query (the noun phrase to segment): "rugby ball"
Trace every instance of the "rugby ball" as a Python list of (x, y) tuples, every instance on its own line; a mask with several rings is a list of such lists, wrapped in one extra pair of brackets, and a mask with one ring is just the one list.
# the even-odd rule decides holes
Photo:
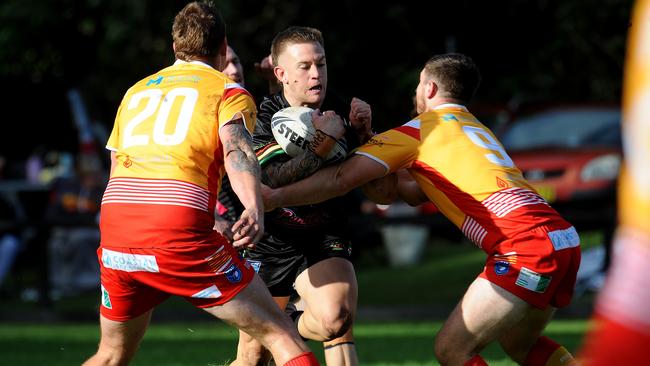
[[(315, 133), (315, 129), (312, 123), (311, 115), (313, 108), (299, 106), (297, 107), (288, 107), (280, 110), (273, 115), (271, 119), (271, 125), (273, 134), (275, 139), (281, 147), (289, 156), (294, 157), (302, 153), (307, 147), (311, 141)], [(347, 155), (347, 144), (344, 138), (339, 139), (325, 159), (327, 164), (338, 161), (344, 160)]]

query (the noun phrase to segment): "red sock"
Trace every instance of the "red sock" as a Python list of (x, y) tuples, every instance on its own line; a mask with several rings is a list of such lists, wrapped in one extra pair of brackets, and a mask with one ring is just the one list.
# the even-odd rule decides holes
[(465, 360), (464, 366), (489, 366), (481, 356), (477, 354), (470, 359), (466, 361)]
[(305, 352), (290, 360), (283, 365), (286, 366), (318, 366), (320, 365), (318, 361), (312, 352)]
[(545, 366), (546, 362), (551, 355), (561, 346), (551, 339), (544, 336), (540, 336), (529, 352), (524, 363), (525, 366)]
[(573, 357), (566, 349), (559, 344), (549, 338), (544, 336), (540, 336), (529, 352), (524, 363), (525, 366), (567, 366), (576, 365), (575, 359)]

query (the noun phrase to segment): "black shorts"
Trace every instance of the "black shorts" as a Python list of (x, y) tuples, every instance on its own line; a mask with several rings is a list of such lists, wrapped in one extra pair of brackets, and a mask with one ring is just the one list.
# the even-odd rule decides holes
[(323, 260), (336, 257), (350, 260), (352, 248), (349, 240), (338, 236), (328, 235), (317, 235), (310, 240), (289, 243), (278, 239), (271, 235), (266, 234), (256, 245), (256, 249), (247, 251), (244, 256), (253, 266), (267, 286), (272, 296), (277, 297), (291, 296), (293, 289), (293, 284), (298, 275), (311, 266)]

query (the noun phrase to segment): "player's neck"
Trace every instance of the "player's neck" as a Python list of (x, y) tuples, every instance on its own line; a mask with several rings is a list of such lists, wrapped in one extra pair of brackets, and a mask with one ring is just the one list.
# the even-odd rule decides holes
[(190, 62), (197, 61), (205, 64), (217, 70), (221, 70), (222, 69), (217, 66), (219, 66), (217, 61), (218, 61), (216, 57), (193, 56), (192, 55), (191, 59), (185, 60), (183, 61)]
[(435, 96), (437, 97), (427, 100), (426, 108), (426, 112), (432, 111), (442, 106), (449, 105), (459, 105), (465, 107), (465, 102), (458, 99), (441, 97)]

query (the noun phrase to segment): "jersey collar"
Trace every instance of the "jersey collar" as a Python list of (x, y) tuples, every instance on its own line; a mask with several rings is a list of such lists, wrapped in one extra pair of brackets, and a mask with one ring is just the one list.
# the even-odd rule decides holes
[(176, 66), (176, 65), (185, 64), (189, 64), (202, 65), (211, 68), (215, 69), (214, 68), (206, 63), (205, 63), (201, 61), (194, 60), (189, 62), (178, 59), (176, 59), (173, 65)]
[(453, 108), (460, 109), (466, 112), (468, 111), (466, 107), (462, 105), (453, 103), (444, 103), (433, 108), (434, 110), (448, 108)]

